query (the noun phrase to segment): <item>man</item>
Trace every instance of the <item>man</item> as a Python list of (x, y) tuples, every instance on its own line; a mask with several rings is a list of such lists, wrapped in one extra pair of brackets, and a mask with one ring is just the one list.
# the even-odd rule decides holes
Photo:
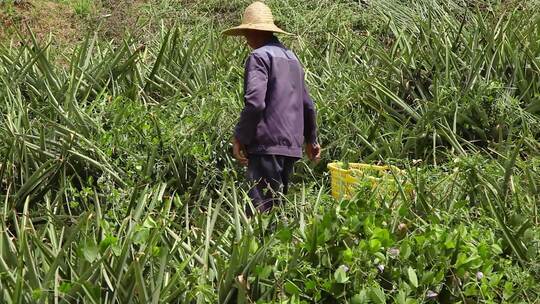
[[(270, 8), (260, 2), (255, 2), (246, 8), (241, 25), (224, 31), (224, 35), (245, 36), (248, 45), (253, 49), (247, 60), (245, 68), (244, 91), (245, 106), (235, 129), (233, 143), (233, 153), (238, 162), (247, 167), (248, 179), (256, 184), (248, 193), (255, 207), (261, 211), (269, 211), (278, 200), (279, 193), (287, 194), (289, 178), (295, 162), (302, 157), (302, 147), (305, 141), (307, 156), (314, 161), (320, 160), (320, 146), (317, 142), (316, 114), (313, 102), (306, 89), (303, 68), (294, 53), (284, 47), (273, 33), (287, 33), (275, 25)], [(248, 214), (252, 214), (248, 208)]]

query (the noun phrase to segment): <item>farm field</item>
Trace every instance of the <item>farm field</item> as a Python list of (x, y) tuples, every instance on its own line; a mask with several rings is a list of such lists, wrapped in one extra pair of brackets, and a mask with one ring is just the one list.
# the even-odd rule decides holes
[[(241, 38), (224, 38), (220, 31), (237, 23), (250, 0), (209, 1), (163, 0), (132, 1), (48, 0), (16, 1), (0, 1), (0, 303), (498, 303), (540, 303), (540, 1), (415, 0), (311, 0), (307, 1), (269, 0), (279, 26), (296, 35), (278, 37), (299, 56), (306, 71), (306, 81), (317, 108), (322, 159), (317, 165), (304, 159), (296, 164), (292, 188), (281, 207), (249, 219), (243, 209), (249, 202), (244, 170), (231, 156), (231, 136), (243, 104), (243, 64), (250, 51)], [(405, 178), (394, 191), (373, 191), (367, 183), (360, 184), (354, 197), (342, 200), (333, 198), (327, 164), (337, 161), (348, 163), (392, 164), (403, 170)]]

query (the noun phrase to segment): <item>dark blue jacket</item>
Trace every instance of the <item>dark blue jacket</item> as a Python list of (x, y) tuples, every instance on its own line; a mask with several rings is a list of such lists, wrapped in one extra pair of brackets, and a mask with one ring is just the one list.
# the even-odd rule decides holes
[(279, 155), (294, 157), (302, 157), (302, 149), (303, 143), (316, 143), (317, 139), (316, 114), (313, 102), (306, 87), (304, 71), (299, 61), (293, 52), (284, 47), (275, 37), (267, 44), (254, 50), (249, 56), (246, 62), (245, 71), (244, 93), (245, 105), (235, 130), (235, 135), (238, 140), (247, 147), (248, 154)]

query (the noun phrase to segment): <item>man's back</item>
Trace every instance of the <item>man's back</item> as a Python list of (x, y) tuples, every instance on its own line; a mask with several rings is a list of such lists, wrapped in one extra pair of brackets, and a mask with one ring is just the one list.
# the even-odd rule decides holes
[(280, 155), (300, 158), (302, 154), (302, 146), (305, 140), (309, 142), (316, 142), (315, 113), (312, 101), (307, 93), (304, 80), (304, 73), (301, 65), (294, 53), (283, 46), (275, 37), (268, 43), (256, 49), (251, 53), (246, 62), (245, 79), (245, 99), (246, 105), (236, 129), (236, 136), (247, 148), (249, 154), (274, 155)]

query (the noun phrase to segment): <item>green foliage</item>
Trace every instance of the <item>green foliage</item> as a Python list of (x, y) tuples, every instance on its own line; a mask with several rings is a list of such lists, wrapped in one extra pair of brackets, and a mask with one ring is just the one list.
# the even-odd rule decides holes
[(74, 9), (77, 15), (86, 16), (91, 12), (92, 6), (92, 0), (78, 0), (74, 5)]
[[(178, 26), (163, 27), (143, 46), (129, 36), (124, 41), (106, 42), (91, 34), (68, 55), (28, 36), (24, 45), (0, 47), (0, 139), (0, 303), (56, 302), (179, 303), (410, 303), (435, 302), (533, 303), (540, 300), (540, 238), (538, 204), (540, 200), (539, 115), (538, 8), (531, 2), (513, 5), (494, 1), (481, 5), (474, 1), (371, 1), (366, 5), (351, 1), (296, 2), (277, 0), (269, 2), (286, 29), (300, 35), (282, 39), (296, 51), (306, 68), (309, 88), (317, 104), (325, 160), (318, 167), (299, 162), (296, 183), (284, 206), (270, 214), (248, 219), (243, 211), (247, 201), (241, 170), (229, 158), (229, 137), (242, 103), (242, 63), (249, 50), (237, 40), (220, 38), (219, 30), (236, 22), (246, 1), (192, 3), (184, 1), (162, 1), (144, 6), (156, 19), (173, 8), (182, 8)], [(383, 161), (403, 167), (414, 190), (411, 195), (376, 195), (366, 186), (352, 200), (336, 201), (329, 197), (324, 165), (335, 158), (347, 163)]]

